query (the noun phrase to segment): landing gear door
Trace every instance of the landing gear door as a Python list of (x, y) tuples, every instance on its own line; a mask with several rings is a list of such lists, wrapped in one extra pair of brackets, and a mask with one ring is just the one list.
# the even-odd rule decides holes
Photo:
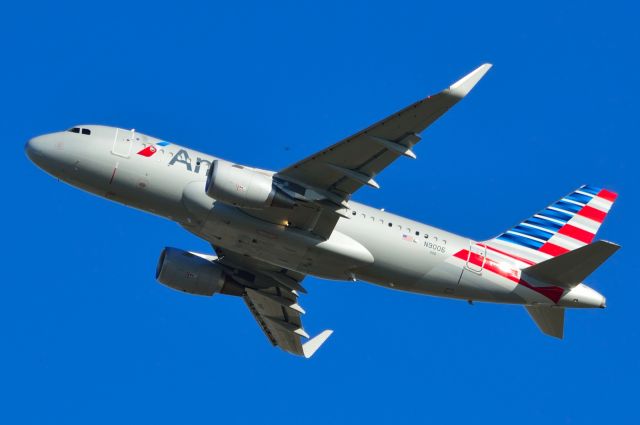
[(113, 154), (122, 157), (127, 158), (130, 156), (134, 138), (135, 140), (135, 130), (128, 131), (128, 130), (117, 129), (116, 132), (113, 145), (111, 152)]
[(481, 274), (484, 268), (486, 260), (486, 245), (482, 244), (477, 244), (471, 240), (470, 245), (469, 252), (465, 266), (465, 269), (477, 274)]

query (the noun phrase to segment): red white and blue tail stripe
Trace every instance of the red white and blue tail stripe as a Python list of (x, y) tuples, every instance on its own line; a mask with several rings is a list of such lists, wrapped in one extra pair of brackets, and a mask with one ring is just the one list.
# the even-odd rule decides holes
[(486, 243), (488, 245), (512, 253), (536, 263), (581, 247), (592, 242), (601, 225), (618, 195), (611, 191), (588, 185), (584, 185), (531, 217)]

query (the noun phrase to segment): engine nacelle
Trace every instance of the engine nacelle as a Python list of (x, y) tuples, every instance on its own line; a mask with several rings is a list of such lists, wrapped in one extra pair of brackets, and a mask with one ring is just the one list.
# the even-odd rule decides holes
[(223, 267), (209, 259), (214, 257), (203, 254), (193, 253), (170, 247), (166, 247), (161, 253), (156, 270), (156, 279), (161, 283), (174, 289), (192, 294), (210, 296), (218, 292), (231, 295), (241, 295), (245, 290), (234, 281), (227, 277)]
[(227, 204), (250, 209), (260, 209), (271, 206), (282, 208), (292, 208), (295, 204), (295, 200), (288, 195), (274, 184), (272, 176), (266, 175), (246, 167), (224, 161), (215, 160), (209, 169), (205, 189), (208, 196)]

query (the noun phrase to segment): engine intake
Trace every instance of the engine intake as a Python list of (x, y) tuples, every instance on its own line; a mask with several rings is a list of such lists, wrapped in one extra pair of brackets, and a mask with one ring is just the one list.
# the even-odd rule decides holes
[(208, 196), (225, 203), (244, 208), (253, 209), (261, 209), (266, 207), (291, 208), (295, 205), (295, 200), (288, 195), (274, 184), (273, 177), (242, 166), (224, 161), (214, 160), (208, 171), (205, 189)]
[(240, 295), (244, 294), (244, 288), (227, 276), (223, 267), (209, 259), (214, 257), (203, 254), (194, 253), (166, 246), (161, 253), (156, 270), (156, 279), (161, 283), (169, 287), (180, 291), (198, 295), (211, 296), (216, 293), (221, 293), (231, 295)]

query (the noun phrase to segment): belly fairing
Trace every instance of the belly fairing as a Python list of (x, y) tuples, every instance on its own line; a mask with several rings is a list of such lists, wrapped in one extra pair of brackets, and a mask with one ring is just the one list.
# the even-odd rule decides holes
[(350, 278), (352, 269), (373, 262), (373, 256), (363, 245), (336, 230), (327, 241), (307, 232), (268, 222), (249, 215), (240, 209), (214, 200), (206, 195), (203, 182), (193, 182), (184, 187), (182, 203), (192, 216), (191, 224), (184, 226), (190, 231), (207, 240), (216, 246), (275, 265), (291, 269), (301, 273), (310, 274), (329, 279), (346, 280)]

